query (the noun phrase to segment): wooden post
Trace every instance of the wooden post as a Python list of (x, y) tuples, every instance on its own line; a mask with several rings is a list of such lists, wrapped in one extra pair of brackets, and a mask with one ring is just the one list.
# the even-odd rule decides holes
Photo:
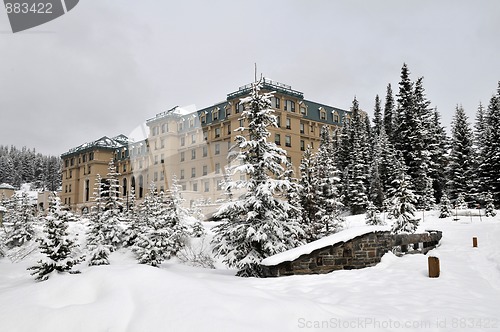
[(440, 267), (439, 258), (430, 256), (428, 258), (428, 262), (429, 278), (435, 278), (439, 277), (440, 273)]
[(473, 246), (474, 248), (478, 247), (477, 241), (477, 237), (473, 237)]

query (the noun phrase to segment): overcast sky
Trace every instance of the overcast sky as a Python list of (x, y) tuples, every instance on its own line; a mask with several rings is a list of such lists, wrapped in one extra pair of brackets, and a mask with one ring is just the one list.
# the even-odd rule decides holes
[(201, 109), (225, 99), (226, 94), (253, 80), (255, 62), (264, 76), (289, 85), (304, 93), (306, 99), (345, 109), (349, 108), (355, 95), (363, 108), (371, 114), (376, 93), (384, 98), (387, 84), (391, 83), (396, 93), (402, 63), (407, 62), (413, 79), (423, 76), (427, 96), (443, 115), (443, 125), (449, 126), (456, 104), (462, 104), (472, 122), (480, 100), (486, 106), (500, 79), (500, 0), (467, 1), (453, 0), (446, 1), (354, 0), (224, 1), (82, 0), (73, 10), (58, 19), (25, 32), (12, 34), (5, 10), (0, 9), (0, 145), (27, 146), (43, 153), (58, 155), (75, 146), (104, 136), (127, 135), (148, 118), (177, 105), (195, 105)]

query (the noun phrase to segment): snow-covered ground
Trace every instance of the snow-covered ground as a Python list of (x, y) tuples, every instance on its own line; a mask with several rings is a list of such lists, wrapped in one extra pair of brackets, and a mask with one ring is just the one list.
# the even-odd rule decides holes
[[(131, 255), (122, 251), (113, 254), (111, 266), (81, 267), (82, 274), (74, 275), (65, 274), (53, 276), (46, 282), (35, 282), (26, 269), (37, 257), (33, 254), (20, 262), (12, 263), (6, 258), (0, 259), (0, 331), (51, 331), (237, 331), (432, 331), (500, 331), (500, 218), (462, 217), (457, 221), (439, 219), (426, 214), (426, 220), (418, 230), (437, 229), (444, 231), (441, 246), (428, 253), (440, 258), (441, 274), (439, 278), (427, 278), (427, 255), (408, 255), (400, 258), (388, 253), (379, 265), (361, 270), (339, 271), (324, 275), (298, 276), (263, 279), (234, 277), (235, 271), (220, 268), (214, 270), (190, 267), (170, 261), (159, 268), (136, 264)], [(348, 217), (350, 227), (361, 227), (363, 216)], [(478, 248), (472, 248), (472, 236), (478, 236)]]

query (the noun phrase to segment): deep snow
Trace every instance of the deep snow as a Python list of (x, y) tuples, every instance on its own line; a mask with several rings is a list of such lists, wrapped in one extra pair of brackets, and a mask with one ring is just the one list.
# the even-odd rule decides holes
[[(235, 271), (221, 268), (213, 270), (184, 266), (173, 261), (156, 268), (136, 264), (131, 254), (121, 251), (112, 254), (111, 266), (81, 267), (82, 274), (76, 275), (63, 274), (53, 276), (46, 282), (35, 282), (26, 269), (36, 259), (36, 255), (30, 255), (20, 262), (12, 263), (6, 258), (0, 259), (0, 331), (65, 331), (336, 331), (500, 331), (500, 218), (474, 218), (462, 217), (457, 221), (437, 219), (434, 212), (418, 229), (438, 229), (443, 231), (442, 245), (427, 254), (439, 256), (441, 264), (441, 276), (435, 279), (427, 278), (427, 256), (416, 254), (399, 258), (387, 253), (377, 266), (360, 270), (338, 271), (325, 275), (298, 276), (262, 279), (234, 277)], [(351, 228), (362, 226), (364, 216), (348, 217)], [(479, 248), (472, 248), (472, 236), (478, 236)]]

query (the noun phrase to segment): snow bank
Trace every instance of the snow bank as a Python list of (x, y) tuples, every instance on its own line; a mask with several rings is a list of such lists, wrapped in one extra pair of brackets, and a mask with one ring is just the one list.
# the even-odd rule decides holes
[(267, 266), (276, 265), (288, 261), (292, 261), (303, 255), (309, 254), (315, 250), (336, 244), (341, 242), (345, 242), (359, 236), (369, 233), (380, 231), (390, 231), (390, 227), (386, 226), (362, 226), (348, 229), (301, 246), (269, 257), (261, 261), (261, 264)]

